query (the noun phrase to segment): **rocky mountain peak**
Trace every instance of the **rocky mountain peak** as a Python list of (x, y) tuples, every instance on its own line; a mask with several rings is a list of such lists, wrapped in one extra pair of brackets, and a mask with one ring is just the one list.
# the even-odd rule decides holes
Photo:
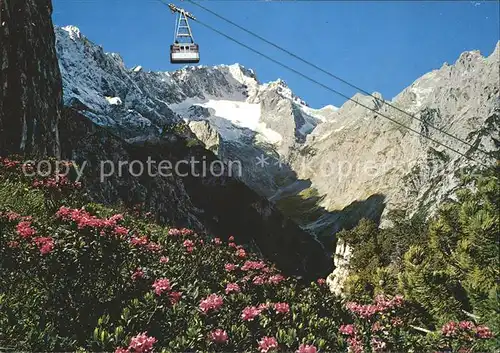
[(296, 95), (293, 92), (287, 84), (283, 79), (278, 79), (267, 83), (262, 86), (262, 92), (267, 90), (275, 92), (282, 97), (291, 101), (294, 103), (304, 106), (309, 106), (306, 102)]

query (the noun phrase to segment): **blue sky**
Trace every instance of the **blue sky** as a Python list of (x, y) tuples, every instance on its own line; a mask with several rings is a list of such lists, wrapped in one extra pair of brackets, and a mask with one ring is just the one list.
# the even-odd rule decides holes
[[(499, 39), (499, 1), (468, 1), (452, 0), (436, 2), (432, 1), (273, 1), (204, 0), (200, 4), (293, 52), (307, 60), (371, 92), (377, 91), (387, 98), (393, 97), (420, 76), (433, 69), (441, 67), (444, 62), (453, 63), (464, 50), (479, 50), (488, 56)], [(120, 53), (128, 67), (140, 65), (149, 70), (170, 71), (180, 67), (169, 63), (169, 46), (173, 40), (175, 17), (166, 6), (155, 0), (53, 0), (54, 10), (53, 18), (56, 25), (75, 25), (92, 41), (104, 47), (105, 51)], [(314, 108), (330, 104), (341, 106), (344, 99), (240, 46), (196, 23), (191, 23), (195, 39), (200, 46), (201, 64), (208, 65), (239, 63), (256, 71), (258, 79), (262, 82), (283, 78), (294, 91)], [(355, 91), (237, 29), (190, 3), (170, 0), (178, 6), (190, 11), (200, 20), (325, 84), (352, 96)]]

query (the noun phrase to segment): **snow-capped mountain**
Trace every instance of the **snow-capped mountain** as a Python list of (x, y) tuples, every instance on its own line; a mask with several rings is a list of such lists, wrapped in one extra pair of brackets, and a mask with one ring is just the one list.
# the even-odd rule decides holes
[[(57, 48), (63, 79), (65, 102), (98, 124), (107, 125), (132, 142), (160, 135), (165, 126), (175, 122), (185, 122), (199, 139), (223, 160), (241, 160), (243, 170), (242, 180), (253, 189), (274, 201), (288, 214), (312, 233), (330, 235), (343, 227), (353, 226), (362, 217), (378, 219), (392, 209), (403, 208), (410, 214), (424, 208), (428, 210), (452, 193), (459, 180), (456, 172), (462, 168), (491, 163), (491, 159), (476, 150), (497, 150), (499, 117), (498, 48), (487, 58), (476, 52), (465, 52), (454, 65), (446, 64), (418, 79), (390, 102), (419, 118), (421, 123), (387, 105), (380, 94), (374, 93), (375, 97), (356, 94), (352, 99), (373, 108), (373, 112), (349, 100), (340, 108), (329, 106), (314, 110), (293, 93), (283, 80), (261, 84), (254, 72), (238, 64), (230, 65), (188, 67), (172, 72), (148, 72), (139, 66), (128, 69), (118, 54), (108, 53), (88, 40), (74, 27), (56, 28)], [(379, 114), (387, 115), (405, 125), (464, 153), (468, 153), (475, 162), (454, 153), (383, 118)], [(434, 130), (429, 123), (469, 143), (471, 147)], [(267, 166), (255, 164), (263, 155), (267, 158)]]
[[(298, 143), (302, 143), (317, 125), (327, 120), (336, 107), (329, 106), (318, 110), (308, 107), (304, 101), (295, 95), (282, 79), (263, 84), (259, 82), (254, 72), (238, 64), (209, 67), (203, 66), (189, 67), (173, 72), (148, 72), (139, 66), (128, 69), (119, 55), (114, 53), (105, 53), (103, 48), (92, 43), (74, 26), (56, 27), (56, 45), (63, 81), (64, 103), (79, 111), (97, 124), (110, 127), (130, 142), (139, 141), (161, 135), (164, 126), (183, 120), (200, 139), (223, 159), (238, 159), (243, 164), (243, 180), (264, 196), (273, 196), (280, 186), (276, 181), (290, 177), (293, 173), (277, 161), (281, 158), (286, 158)], [(268, 155), (272, 160), (266, 173), (256, 165), (257, 157)]]
[[(139, 66), (128, 69), (119, 55), (114, 53), (105, 53), (103, 48), (92, 43), (74, 26), (56, 27), (57, 47), (63, 79), (65, 104), (84, 110), (85, 114), (96, 123), (113, 127), (130, 137), (141, 135), (159, 134), (165, 125), (183, 118), (185, 122), (205, 120), (221, 135), (222, 140), (245, 144), (249, 140), (277, 145), (286, 144), (295, 136), (303, 138), (321, 121), (322, 113), (307, 107), (306, 103), (292, 93), (284, 81), (280, 80), (260, 85), (253, 71), (245, 68), (238, 64), (212, 67), (199, 66), (186, 68), (173, 72), (146, 72)], [(282, 109), (286, 109), (288, 104), (298, 110), (293, 126), (283, 126), (270, 118), (269, 106), (274, 107), (275, 99), (281, 100)]]

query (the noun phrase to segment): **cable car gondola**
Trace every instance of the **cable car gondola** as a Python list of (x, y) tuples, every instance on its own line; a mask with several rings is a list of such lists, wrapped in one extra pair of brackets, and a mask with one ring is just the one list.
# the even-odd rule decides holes
[(183, 64), (196, 63), (200, 62), (199, 47), (194, 41), (191, 29), (188, 22), (188, 18), (196, 20), (194, 16), (188, 12), (172, 4), (168, 4), (169, 7), (173, 13), (177, 13), (178, 17), (176, 22), (176, 26), (174, 34), (174, 42), (170, 47), (170, 62), (174, 64)]

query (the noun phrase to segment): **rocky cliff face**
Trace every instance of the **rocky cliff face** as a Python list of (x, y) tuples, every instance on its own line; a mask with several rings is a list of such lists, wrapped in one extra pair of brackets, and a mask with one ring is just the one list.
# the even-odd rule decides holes
[[(301, 276), (308, 280), (327, 275), (333, 266), (324, 248), (300, 228), (281, 214), (273, 204), (230, 175), (228, 170), (219, 171), (220, 176), (203, 173), (203, 164), (208, 165), (219, 159), (200, 145), (191, 146), (187, 138), (174, 133), (167, 133), (163, 137), (140, 143), (128, 143), (113, 134), (106, 128), (99, 127), (73, 109), (65, 107), (61, 128), (61, 142), (64, 158), (75, 161), (84, 168), (85, 189), (94, 201), (108, 204), (123, 202), (130, 207), (141, 203), (144, 210), (152, 212), (159, 223), (190, 227), (200, 232), (214, 234), (224, 239), (234, 235), (240, 243), (246, 243), (272, 261), (286, 274)], [(153, 165), (151, 172), (137, 176), (128, 166), (101, 181), (101, 161), (110, 161), (116, 168), (120, 161), (136, 161), (146, 165), (148, 158), (155, 162), (168, 161), (174, 165), (179, 161), (196, 161), (194, 170), (188, 165), (179, 167), (179, 173), (172, 173), (168, 176), (157, 175), (159, 169)]]
[[(499, 131), (499, 45), (487, 58), (476, 51), (463, 53), (454, 65), (447, 64), (421, 77), (392, 100), (392, 104), (416, 116), (420, 121), (415, 120), (391, 107), (368, 96), (356, 95), (354, 99), (374, 109), (375, 113), (352, 102), (347, 102), (324, 123), (320, 125), (308, 136), (307, 140), (293, 164), (300, 177), (311, 180), (314, 187), (327, 197), (323, 200), (323, 206), (328, 209), (339, 209), (357, 200), (365, 199), (376, 192), (386, 197), (386, 211), (397, 208), (408, 210), (410, 214), (419, 210), (430, 211), (452, 192), (458, 180), (456, 173), (459, 169), (493, 163), (495, 159), (478, 150), (489, 152), (498, 151)], [(376, 113), (387, 115), (430, 138), (437, 140), (469, 156), (470, 160), (401, 127), (383, 118)], [(432, 128), (429, 123), (454, 136), (466, 141), (468, 146)], [(307, 160), (306, 168), (301, 168), (303, 160)]]
[(60, 116), (61, 88), (61, 79), (54, 44), (55, 39), (51, 18), (52, 8), (50, 0), (28, 0), (24, 1), (14, 0), (1, 0), (0, 5), (0, 153), (20, 153), (57, 156), (59, 152), (57, 124)]

